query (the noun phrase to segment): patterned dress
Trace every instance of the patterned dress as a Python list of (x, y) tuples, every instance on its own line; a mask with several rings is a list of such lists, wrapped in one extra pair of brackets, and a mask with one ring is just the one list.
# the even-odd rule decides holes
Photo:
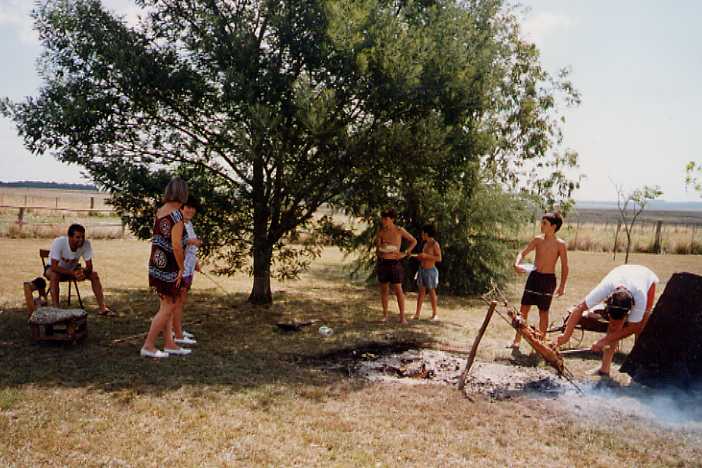
[[(176, 281), (179, 268), (173, 251), (172, 242), (172, 230), (175, 225), (183, 220), (181, 210), (175, 210), (165, 216), (156, 219), (154, 224), (151, 253), (149, 261), (149, 286), (154, 289), (160, 296), (175, 299), (179, 292), (179, 287), (176, 287)], [(183, 237), (184, 245), (187, 237)]]

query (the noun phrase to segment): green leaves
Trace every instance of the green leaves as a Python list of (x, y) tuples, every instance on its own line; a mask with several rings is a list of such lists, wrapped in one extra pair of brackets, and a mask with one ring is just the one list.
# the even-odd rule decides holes
[[(252, 254), (255, 277), (291, 277), (303, 270), (323, 242), (349, 240), (325, 223), (313, 222), (313, 214), (327, 202), (369, 219), (387, 202), (406, 207), (407, 220), (421, 222), (415, 187), (438, 210), (473, 210), (483, 183), (516, 189), (537, 177), (540, 196), (556, 199), (574, 188), (566, 171), (576, 163), (573, 153), (555, 151), (560, 143), (557, 94), (565, 93), (572, 103), (580, 99), (564, 73), (553, 79), (541, 68), (535, 47), (520, 40), (516, 20), (500, 0), (461, 1), (309, 0), (298, 1), (138, 0), (143, 9), (142, 20), (134, 27), (106, 11), (99, 0), (53, 0), (37, 6), (34, 16), (44, 49), (41, 66), (43, 83), (38, 95), (21, 102), (0, 101), (0, 112), (14, 119), (27, 147), (35, 153), (50, 153), (62, 161), (80, 164), (96, 182), (113, 193), (113, 202), (137, 234), (148, 237), (151, 213), (165, 179), (174, 173), (188, 178), (192, 191), (206, 200), (208, 208), (200, 219), (209, 233), (207, 254), (218, 261), (222, 273), (249, 268)], [(538, 161), (550, 174), (527, 170), (525, 161)], [(291, 247), (304, 231), (309, 244)], [(443, 205), (442, 197), (452, 197), (452, 204)], [(459, 213), (445, 219), (462, 219)]]

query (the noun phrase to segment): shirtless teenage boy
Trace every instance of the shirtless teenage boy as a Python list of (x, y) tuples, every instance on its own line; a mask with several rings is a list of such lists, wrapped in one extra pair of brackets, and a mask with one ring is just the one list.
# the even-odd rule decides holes
[[(557, 237), (556, 233), (562, 225), (563, 221), (561, 216), (558, 212), (546, 213), (542, 216), (541, 227), (542, 235), (537, 236), (517, 255), (514, 266), (517, 272), (523, 273), (527, 271), (520, 263), (526, 255), (535, 249), (535, 269), (530, 272), (527, 280), (521, 302), (520, 314), (526, 322), (531, 305), (536, 305), (539, 310), (539, 331), (544, 337), (548, 327), (548, 315), (553, 296), (560, 296), (564, 294), (568, 273), (567, 247), (565, 242)], [(561, 262), (561, 282), (556, 291), (556, 284), (555, 267), (559, 257)], [(514, 340), (510, 346), (514, 349), (518, 349), (521, 338), (520, 334), (516, 333)]]
[[(377, 269), (377, 276), (380, 284), (381, 300), (383, 311), (383, 321), (388, 320), (388, 304), (389, 284), (391, 284), (397, 299), (400, 315), (400, 323), (407, 324), (404, 313), (405, 300), (402, 286), (404, 270), (400, 260), (413, 250), (417, 243), (416, 239), (404, 229), (395, 225), (396, 213), (394, 209), (390, 208), (381, 212), (381, 220), (382, 226), (376, 236), (375, 243), (378, 260)], [(402, 238), (408, 242), (408, 248), (402, 253), (401, 249)]]
[(442, 260), (441, 250), (438, 242), (434, 239), (435, 235), (435, 230), (434, 226), (429, 224), (422, 227), (421, 237), (424, 243), (421, 253), (417, 254), (416, 257), (420, 262), (420, 267), (417, 272), (417, 282), (419, 290), (417, 298), (416, 312), (413, 319), (419, 319), (422, 306), (427, 291), (428, 289), (432, 308), (431, 320), (437, 320), (437, 298), (436, 289), (438, 285), (439, 273), (435, 265)]

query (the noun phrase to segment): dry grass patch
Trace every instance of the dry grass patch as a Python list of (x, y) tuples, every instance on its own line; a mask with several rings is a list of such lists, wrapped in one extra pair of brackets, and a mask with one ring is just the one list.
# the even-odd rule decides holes
[[(603, 426), (575, 418), (546, 399), (495, 401), (478, 396), (471, 402), (450, 386), (375, 384), (309, 364), (311, 357), (370, 342), (433, 341), (468, 344), (482, 321), (485, 308), (480, 300), (451, 297), (440, 297), (440, 323), (423, 320), (401, 328), (396, 321), (380, 324), (380, 306), (376, 290), (345, 280), (340, 252), (329, 248), (308, 274), (298, 281), (274, 284), (276, 304), (268, 308), (255, 308), (245, 303), (251, 280), (243, 276), (217, 280), (229, 294), (225, 294), (202, 276), (197, 278), (185, 321), (200, 340), (192, 356), (156, 362), (138, 357), (141, 339), (114, 345), (113, 339), (144, 332), (158, 302), (145, 288), (148, 244), (136, 241), (94, 241), (95, 263), (106, 287), (108, 301), (121, 315), (113, 320), (90, 316), (87, 342), (75, 347), (32, 345), (21, 305), (21, 282), (37, 275), (39, 241), (0, 240), (0, 248), (14, 255), (0, 260), (0, 269), (8, 274), (0, 286), (0, 296), (5, 312), (0, 317), (0, 363), (0, 389), (0, 464), (22, 466), (60, 465), (113, 466), (208, 465), (339, 466), (454, 465), (523, 466), (691, 465), (702, 458), (701, 435), (656, 426), (647, 421), (625, 419), (616, 425)], [(573, 253), (568, 296), (554, 301), (553, 314), (559, 317), (566, 306), (581, 298), (613, 265), (608, 255)], [(702, 273), (699, 258), (636, 255), (633, 260), (650, 265), (664, 281), (676, 270)], [(495, 319), (485, 336), (478, 359), (484, 361), (513, 359), (502, 346), (512, 337), (508, 325)], [(321, 338), (314, 326), (297, 333), (280, 333), (274, 323), (290, 319), (318, 318), (335, 330), (333, 337)], [(591, 359), (569, 358), (568, 363), (579, 376), (596, 364)], [(510, 285), (509, 293), (516, 298), (524, 280), (520, 278)], [(87, 284), (83, 287), (92, 311), (94, 303)], [(407, 307), (413, 309), (415, 295), (410, 293)]]

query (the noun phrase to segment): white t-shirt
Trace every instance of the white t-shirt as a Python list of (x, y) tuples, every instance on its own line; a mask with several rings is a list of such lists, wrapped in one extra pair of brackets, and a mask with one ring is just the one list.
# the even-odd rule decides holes
[[(194, 245), (187, 245), (185, 249), (184, 270), (183, 276), (185, 277), (193, 275), (197, 261), (197, 257), (198, 247)], [(187, 234), (187, 240), (198, 239), (191, 221), (187, 221), (184, 226)]]
[(59, 261), (59, 267), (67, 269), (75, 269), (77, 266), (81, 257), (86, 261), (91, 260), (93, 255), (91, 245), (89, 240), (85, 240), (82, 246), (75, 251), (71, 250), (67, 236), (62, 236), (55, 239), (52, 244), (50, 251), (50, 259)]
[(599, 284), (586, 296), (585, 300), (586, 306), (590, 309), (602, 302), (613, 292), (615, 288), (622, 286), (628, 290), (632, 295), (634, 300), (634, 305), (630, 311), (627, 320), (632, 323), (639, 323), (643, 318), (647, 303), (647, 297), (648, 291), (652, 284), (659, 282), (659, 279), (654, 272), (646, 267), (638, 265), (622, 265), (611, 270)]

